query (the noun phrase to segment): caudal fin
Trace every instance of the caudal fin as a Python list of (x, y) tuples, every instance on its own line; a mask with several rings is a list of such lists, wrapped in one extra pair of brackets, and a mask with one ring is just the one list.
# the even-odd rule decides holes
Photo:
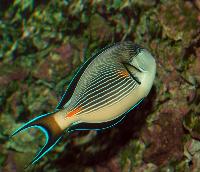
[(62, 137), (63, 133), (63, 132), (58, 125), (55, 120), (53, 116), (54, 113), (57, 113), (55, 112), (51, 113), (50, 113), (42, 115), (31, 120), (15, 131), (11, 136), (11, 137), (15, 135), (20, 132), (29, 128), (37, 128), (41, 130), (45, 135), (46, 139), (46, 143), (30, 163), (29, 165), (35, 163), (40, 159), (56, 145)]

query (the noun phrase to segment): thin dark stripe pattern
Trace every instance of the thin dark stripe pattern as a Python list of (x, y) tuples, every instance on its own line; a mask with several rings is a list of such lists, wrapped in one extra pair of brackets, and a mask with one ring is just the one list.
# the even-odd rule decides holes
[(119, 76), (119, 72), (127, 69), (124, 67), (122, 59), (125, 57), (128, 59), (135, 56), (140, 52), (140, 48), (136, 46), (133, 50), (133, 45), (128, 43), (123, 43), (125, 44), (120, 44), (113, 47), (107, 49), (97, 56), (87, 67), (80, 78), (76, 88), (75, 89), (71, 99), (70, 103), (65, 105), (70, 111), (80, 106), (82, 109), (82, 111), (78, 113), (93, 111), (104, 106), (110, 105), (119, 101), (124, 97), (128, 95), (138, 84), (130, 75), (126, 76)]

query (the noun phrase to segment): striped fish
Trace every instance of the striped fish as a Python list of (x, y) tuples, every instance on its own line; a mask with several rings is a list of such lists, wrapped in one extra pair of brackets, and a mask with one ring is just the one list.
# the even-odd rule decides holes
[(76, 130), (102, 130), (113, 126), (121, 121), (125, 117), (126, 113), (138, 105), (149, 92), (152, 86), (156, 71), (156, 64), (152, 55), (145, 49), (138, 45), (131, 42), (121, 42), (109, 46), (101, 50), (85, 62), (79, 69), (73, 78), (57, 106), (54, 112), (41, 115), (31, 120), (15, 131), (12, 135), (13, 136), (25, 129), (35, 127), (41, 130), (46, 135), (46, 143), (30, 164), (34, 164), (55, 146), (61, 139), (66, 131), (69, 133)]

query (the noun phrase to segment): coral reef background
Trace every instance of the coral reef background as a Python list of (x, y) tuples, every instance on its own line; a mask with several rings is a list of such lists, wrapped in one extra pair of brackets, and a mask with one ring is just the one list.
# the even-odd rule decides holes
[(30, 167), (26, 171), (63, 172), (154, 172), (158, 171), (165, 172), (196, 172), (200, 171), (200, 33), (200, 0), (114, 0), (110, 1), (56, 0), (52, 1), (16, 0), (0, 0), (0, 151), (0, 172), (20, 172), (24, 170), (24, 166), (30, 161), (45, 141), (44, 135), (36, 129), (30, 129), (9, 140), (10, 133), (28, 120), (43, 113), (53, 111), (78, 67), (94, 52), (111, 43), (126, 40), (131, 40), (147, 48), (155, 56), (157, 63), (157, 73), (153, 88), (150, 94), (141, 105), (129, 113), (125, 120), (114, 128), (98, 132), (93, 131), (75, 132), (71, 135), (66, 137), (56, 147), (34, 166)]

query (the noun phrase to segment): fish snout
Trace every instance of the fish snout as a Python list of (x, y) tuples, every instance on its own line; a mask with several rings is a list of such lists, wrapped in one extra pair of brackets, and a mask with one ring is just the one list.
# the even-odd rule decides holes
[(155, 70), (156, 64), (154, 57), (145, 49), (142, 49), (137, 55), (133, 57), (130, 63), (137, 69), (139, 70), (137, 71), (144, 72), (150, 72)]

